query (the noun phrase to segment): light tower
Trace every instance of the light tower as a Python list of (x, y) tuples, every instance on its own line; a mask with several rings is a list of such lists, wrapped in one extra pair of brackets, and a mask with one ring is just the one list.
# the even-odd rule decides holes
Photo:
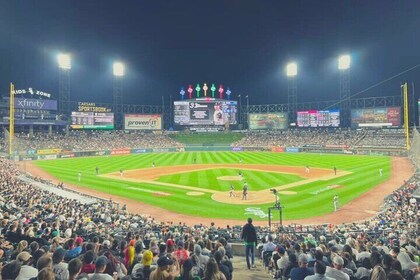
[(339, 88), (340, 100), (340, 108), (341, 122), (341, 126), (346, 127), (350, 126), (350, 71), (351, 59), (350, 55), (341, 55), (338, 59), (338, 67), (340, 74)]
[(118, 129), (122, 129), (123, 127), (123, 105), (122, 107), (123, 101), (123, 78), (125, 74), (125, 67), (123, 63), (119, 62), (114, 62), (113, 67), (113, 104), (113, 108), (115, 119), (114, 118), (115, 128)]
[(287, 64), (286, 69), (286, 74), (288, 82), (287, 95), (288, 93), (288, 108), (289, 122), (296, 123), (297, 105), (297, 80), (296, 82), (298, 70), (296, 62), (292, 62)]
[(71, 59), (71, 55), (62, 53), (57, 56), (57, 58), (59, 69), (59, 87), (58, 106), (58, 110), (59, 114), (64, 115), (69, 115), (70, 111), (70, 81)]

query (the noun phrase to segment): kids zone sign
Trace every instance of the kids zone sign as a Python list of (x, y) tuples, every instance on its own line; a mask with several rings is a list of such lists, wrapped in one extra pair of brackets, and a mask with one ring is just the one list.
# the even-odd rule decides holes
[(14, 90), (14, 94), (17, 95), (24, 95), (29, 96), (27, 95), (43, 97), (47, 98), (51, 98), (51, 94), (46, 92), (41, 91), (33, 89), (34, 88), (30, 87), (27, 89), (20, 89)]

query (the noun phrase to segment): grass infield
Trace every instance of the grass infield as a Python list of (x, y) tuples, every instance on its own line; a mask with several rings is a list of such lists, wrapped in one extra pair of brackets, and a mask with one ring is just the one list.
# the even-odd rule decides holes
[[(104, 193), (104, 198), (111, 194), (129, 198), (176, 212), (194, 216), (227, 219), (242, 219), (255, 213), (255, 220), (265, 220), (268, 207), (273, 205), (272, 201), (265, 204), (251, 205), (236, 205), (214, 201), (211, 197), (213, 192), (224, 191), (228, 197), (230, 185), (233, 184), (237, 193), (241, 191), (243, 182), (237, 180), (229, 181), (225, 177), (238, 177), (238, 168), (215, 168), (203, 170), (186, 171), (181, 173), (163, 175), (154, 181), (140, 182), (125, 180), (124, 176), (111, 178), (102, 176), (111, 173), (118, 173), (121, 169), (128, 173), (132, 170), (151, 168), (153, 161), (157, 167), (168, 166), (191, 166), (195, 158), (196, 164), (237, 164), (241, 160), (244, 165), (249, 164), (293, 166), (301, 167), (304, 172), (306, 164), (313, 168), (321, 168), (330, 170), (332, 175), (334, 165), (339, 170), (351, 172), (351, 174), (325, 180), (321, 180), (300, 184), (304, 179), (295, 174), (274, 173), (261, 170), (242, 170), (244, 180), (248, 183), (250, 191), (260, 191), (292, 183), (299, 184), (286, 189), (294, 194), (286, 195), (280, 195), (281, 203), (285, 207), (283, 211), (284, 219), (299, 219), (319, 216), (333, 211), (333, 196), (338, 193), (340, 206), (356, 198), (365, 192), (388, 179), (391, 171), (391, 161), (389, 157), (381, 156), (360, 156), (319, 154), (254, 152), (187, 152), (183, 153), (163, 153), (143, 154), (124, 156), (111, 156), (38, 161), (33, 163), (63, 182), (95, 189)], [(202, 195), (193, 196), (186, 194), (192, 190), (184, 188), (179, 188), (175, 185), (194, 187), (204, 190)], [(95, 167), (99, 167), (99, 176), (95, 175)], [(379, 176), (379, 169), (383, 169), (383, 176)], [(79, 183), (78, 172), (82, 174)], [(168, 195), (157, 195), (163, 193)]]

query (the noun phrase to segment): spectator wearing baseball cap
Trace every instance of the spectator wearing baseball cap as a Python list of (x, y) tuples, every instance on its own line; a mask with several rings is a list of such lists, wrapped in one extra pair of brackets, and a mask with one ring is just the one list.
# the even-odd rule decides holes
[(290, 276), (291, 280), (303, 280), (306, 276), (313, 275), (314, 273), (310, 268), (309, 270), (308, 265), (309, 261), (307, 255), (303, 253), (301, 253), (298, 258), (298, 263), (299, 267), (291, 269)]
[(172, 253), (175, 249), (175, 245), (173, 240), (172, 239), (168, 239), (166, 242), (167, 250), (168, 253)]
[(17, 256), (16, 260), (21, 263), (21, 268), (19, 274), (16, 279), (16, 280), (20, 280), (29, 279), (37, 276), (38, 274), (38, 270), (31, 265), (32, 263), (32, 257), (28, 252), (24, 251), (20, 253)]
[(73, 249), (67, 251), (65, 256), (65, 260), (70, 260), (74, 258), (79, 256), (81, 254), (82, 250), (83, 239), (81, 237), (77, 237), (74, 242), (75, 246)]
[(173, 279), (178, 276), (179, 276), (180, 272), (179, 263), (175, 261), (167, 256), (163, 256), (159, 258), (157, 262), (158, 268), (151, 272), (150, 277), (150, 279)]
[(277, 268), (282, 270), (283, 271), (286, 269), (289, 264), (289, 258), (287, 253), (284, 247), (282, 246), (278, 246), (276, 249), (276, 250), (278, 253), (280, 258), (276, 261), (277, 267)]
[(148, 274), (150, 274), (150, 271), (156, 269), (156, 265), (153, 265), (153, 255), (152, 251), (148, 250), (145, 250), (142, 255), (141, 262), (137, 263), (133, 268), (132, 272), (132, 276), (134, 277), (143, 270), (143, 273), (147, 271), (145, 270), (148, 270)]
[(108, 260), (105, 256), (101, 256), (97, 258), (95, 262), (95, 272), (91, 274), (87, 275), (89, 276), (89, 279), (96, 280), (113, 280), (113, 277), (105, 273), (105, 270), (107, 265), (109, 261)]

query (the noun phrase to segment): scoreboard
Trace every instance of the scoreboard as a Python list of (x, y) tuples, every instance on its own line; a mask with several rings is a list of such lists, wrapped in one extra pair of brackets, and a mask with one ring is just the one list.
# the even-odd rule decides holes
[(307, 111), (301, 111), (297, 112), (297, 126), (300, 127), (340, 127), (340, 110), (325, 110), (321, 111), (313, 110), (309, 110)]
[(89, 112), (71, 112), (71, 128), (76, 129), (114, 129), (114, 113)]
[(174, 101), (174, 123), (178, 125), (214, 125), (237, 124), (237, 101), (224, 100), (213, 98), (197, 98), (197, 99)]

